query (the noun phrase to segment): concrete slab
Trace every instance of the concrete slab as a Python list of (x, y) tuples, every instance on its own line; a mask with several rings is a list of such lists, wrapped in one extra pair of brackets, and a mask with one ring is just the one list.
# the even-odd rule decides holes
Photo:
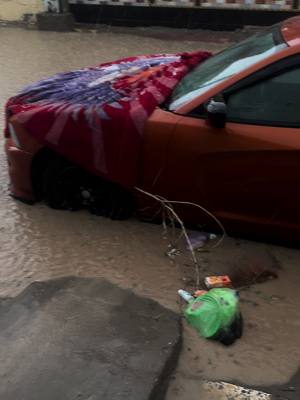
[(176, 366), (181, 344), (181, 330), (180, 317), (152, 300), (138, 297), (129, 290), (124, 290), (102, 279), (63, 278), (63, 279), (34, 283), (14, 299), (3, 300), (0, 305), (0, 398), (7, 400), (105, 400), (124, 399), (129, 400), (159, 400), (164, 398), (168, 383), (168, 378)]

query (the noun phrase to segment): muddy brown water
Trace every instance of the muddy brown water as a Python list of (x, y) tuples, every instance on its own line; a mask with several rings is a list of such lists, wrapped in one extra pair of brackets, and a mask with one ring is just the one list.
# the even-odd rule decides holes
[[(124, 287), (129, 287), (141, 295), (152, 297), (166, 306), (180, 312), (177, 290), (185, 285), (188, 275), (193, 276), (193, 268), (188, 257), (172, 260), (166, 257), (167, 243), (162, 237), (161, 226), (142, 223), (134, 219), (120, 222), (93, 216), (84, 211), (75, 213), (51, 210), (42, 204), (29, 206), (16, 201), (8, 196), (8, 180), (5, 155), (1, 150), (0, 159), (0, 297), (13, 297), (33, 281), (72, 275), (79, 276), (102, 276)], [(201, 262), (209, 272), (218, 272), (223, 265), (229, 266), (241, 262), (250, 266), (254, 256), (260, 258), (261, 263), (272, 263), (275, 257), (280, 267), (278, 279), (243, 290), (241, 306), (245, 321), (245, 333), (242, 339), (232, 347), (225, 348), (218, 344), (200, 339), (191, 328), (184, 325), (184, 345), (182, 355), (168, 394), (168, 399), (198, 399), (199, 383), (202, 378), (238, 381), (246, 385), (285, 385), (298, 369), (300, 358), (300, 255), (299, 251), (269, 245), (226, 239), (217, 250), (201, 255)], [(199, 42), (200, 32), (195, 40), (189, 35), (184, 35), (184, 40), (178, 41), (179, 33), (166, 40), (160, 39), (143, 30), (143, 35), (135, 34), (132, 28), (127, 35), (125, 28), (120, 32), (111, 32), (107, 29), (100, 33), (53, 33), (2, 27), (0, 31), (0, 104), (2, 111), (6, 99), (28, 83), (55, 73), (137, 54), (205, 49), (215, 51), (226, 46), (226, 40), (211, 43), (209, 35), (205, 34), (205, 42)], [(3, 127), (3, 111), (0, 122)], [(0, 144), (4, 145), (1, 135)]]

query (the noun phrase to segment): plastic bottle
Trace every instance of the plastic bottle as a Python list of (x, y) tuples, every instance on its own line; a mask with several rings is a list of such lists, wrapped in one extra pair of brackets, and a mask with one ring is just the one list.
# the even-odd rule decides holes
[(188, 292), (182, 289), (178, 290), (178, 292), (179, 296), (185, 300), (185, 301), (189, 303), (190, 302), (195, 299), (194, 298), (193, 295), (192, 295)]

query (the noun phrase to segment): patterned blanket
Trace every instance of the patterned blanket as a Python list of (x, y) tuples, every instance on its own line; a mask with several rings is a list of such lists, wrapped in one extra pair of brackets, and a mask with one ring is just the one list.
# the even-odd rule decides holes
[(127, 187), (133, 187), (136, 183), (144, 124), (157, 105), (163, 103), (177, 84), (189, 70), (210, 56), (208, 52), (187, 53), (141, 56), (124, 59), (94, 67), (59, 74), (31, 85), (9, 100), (6, 106), (10, 115), (14, 114), (32, 136), (61, 155), (98, 175)]

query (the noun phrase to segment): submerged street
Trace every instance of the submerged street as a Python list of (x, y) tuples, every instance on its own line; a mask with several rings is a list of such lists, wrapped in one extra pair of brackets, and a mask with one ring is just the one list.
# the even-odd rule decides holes
[[(85, 211), (76, 212), (58, 211), (47, 208), (43, 203), (30, 206), (14, 200), (9, 195), (5, 153), (0, 151), (0, 298), (14, 297), (32, 282), (68, 276), (85, 277), (103, 277), (124, 288), (130, 288), (139, 295), (149, 297), (178, 313), (182, 312), (177, 290), (186, 286), (194, 275), (193, 266), (187, 253), (174, 258), (167, 257), (168, 241), (163, 238), (162, 226), (143, 223), (134, 218), (126, 221), (114, 221), (92, 215)], [(198, 400), (201, 380), (222, 380), (275, 393), (278, 399), (300, 399), (300, 377), (293, 379), (300, 366), (300, 290), (300, 251), (272, 245), (225, 238), (219, 248), (200, 254), (201, 276), (216, 273), (230, 273), (236, 270), (246, 271), (255, 267), (275, 270), (278, 278), (244, 288), (241, 292), (241, 307), (245, 323), (245, 334), (234, 346), (226, 348), (219, 344), (199, 338), (195, 332), (184, 323), (184, 337), (183, 350), (167, 396), (167, 400)], [(205, 50), (215, 52), (240, 39), (241, 33), (233, 34), (208, 33), (152, 29), (114, 29), (104, 28), (99, 32), (90, 31), (66, 33), (42, 32), (14, 27), (0, 27), (0, 105), (2, 110), (7, 99), (24, 86), (32, 82), (58, 72), (66, 71), (139, 54)], [(0, 119), (3, 131), (3, 110)], [(2, 134), (0, 141), (2, 148), (4, 142)]]

